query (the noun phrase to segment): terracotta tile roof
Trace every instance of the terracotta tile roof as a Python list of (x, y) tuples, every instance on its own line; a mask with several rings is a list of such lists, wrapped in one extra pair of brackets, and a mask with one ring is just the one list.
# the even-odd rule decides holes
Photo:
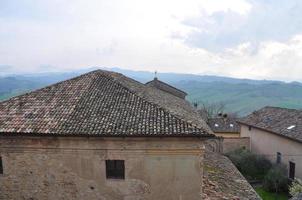
[(6, 101), (0, 103), (0, 133), (13, 134), (36, 134), (70, 135), (99, 136), (212, 136), (212, 132), (209, 128), (198, 116), (189, 104), (185, 101), (135, 81), (120, 74), (101, 70), (97, 70), (66, 81), (61, 82), (24, 95), (18, 96)]
[(222, 117), (218, 117), (216, 118), (212, 118), (208, 120), (208, 124), (212, 130), (216, 133), (223, 133), (221, 132), (228, 133), (238, 133), (239, 131), (239, 124), (235, 121), (237, 120), (236, 118), (232, 118), (226, 117), (227, 118)]
[(302, 110), (288, 109), (284, 108), (272, 107), (266, 107), (254, 112), (246, 117), (239, 120), (238, 122), (244, 124), (248, 125), (268, 131), (279, 135), (284, 136), (297, 141), (302, 142)]
[(220, 200), (224, 199), (241, 200), (260, 200), (260, 198), (252, 187), (248, 182), (228, 158), (220, 154), (212, 152), (206, 151), (204, 159), (204, 165), (203, 188), (203, 200)]

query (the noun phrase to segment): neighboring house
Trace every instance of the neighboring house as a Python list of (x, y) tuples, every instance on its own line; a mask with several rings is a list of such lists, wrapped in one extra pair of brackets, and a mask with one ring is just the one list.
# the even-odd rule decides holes
[(217, 136), (221, 136), (226, 138), (231, 137), (240, 137), (240, 129), (239, 124), (235, 121), (238, 119), (234, 118), (225, 116), (221, 116), (221, 117), (210, 118), (208, 121), (208, 124), (215, 134)]
[[(0, 199), (85, 199), (128, 200), (149, 199), (168, 200), (181, 199), (185, 200), (216, 199), (260, 199), (255, 192), (227, 158), (216, 153), (220, 147), (219, 141), (208, 126), (188, 103), (178, 94), (174, 95), (140, 83), (117, 73), (98, 70), (11, 99), (0, 103)], [(224, 184), (227, 178), (230, 184)]]
[(302, 110), (289, 109), (274, 107), (266, 107), (259, 110), (238, 121), (241, 126), (241, 136), (246, 137), (250, 137), (250, 143), (252, 152), (265, 155), (274, 163), (282, 163), (286, 165), (288, 169), (288, 174), (289, 178), (302, 178)]
[(237, 122), (238, 119), (233, 117), (228, 117), (228, 115), (226, 114), (219, 114), (216, 118), (211, 118), (207, 121), (209, 126), (212, 130), (216, 136), (224, 138), (222, 144), (223, 148), (223, 153), (228, 153), (237, 149), (242, 148), (250, 149), (250, 139), (247, 137), (240, 137), (240, 127), (238, 123)]

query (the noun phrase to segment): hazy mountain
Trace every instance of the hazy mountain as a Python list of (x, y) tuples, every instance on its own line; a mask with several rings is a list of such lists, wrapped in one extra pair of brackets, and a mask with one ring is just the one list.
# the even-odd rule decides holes
[[(214, 102), (221, 102), (225, 103), (228, 111), (233, 112), (237, 112), (242, 115), (247, 114), (266, 105), (302, 109), (302, 84), (298, 82), (287, 83), (279, 81), (263, 80), (238, 79), (234, 78), (214, 76), (195, 75), (191, 74), (164, 73), (160, 73), (156, 76), (161, 80), (173, 85), (187, 92), (189, 101), (200, 103), (205, 102), (209, 103)], [(90, 69), (78, 71), (74, 71), (69, 73), (47, 73), (35, 74), (11, 75), (8, 77), (0, 77), (0, 100), (6, 99), (12, 96), (32, 90), (60, 81), (67, 79), (97, 68), (90, 68)], [(154, 78), (154, 72), (124, 70), (117, 68), (102, 68), (104, 69), (118, 72), (144, 83)]]

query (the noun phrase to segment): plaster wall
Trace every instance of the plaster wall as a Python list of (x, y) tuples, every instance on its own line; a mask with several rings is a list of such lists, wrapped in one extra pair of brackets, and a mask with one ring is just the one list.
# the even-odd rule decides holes
[[(61, 199), (136, 200), (150, 199), (167, 200), (201, 200), (203, 158), (204, 146), (202, 141), (197, 138), (99, 138), (93, 137), (89, 138), (63, 137), (9, 137), (0, 136), (0, 153), (3, 163), (4, 174), (0, 175), (0, 199), (23, 199), (30, 200)], [(105, 159), (117, 159), (125, 160), (125, 180), (106, 179)]]
[(295, 141), (285, 137), (276, 135), (276, 134), (252, 127), (250, 131), (247, 125), (241, 125), (241, 137), (250, 137), (250, 145), (251, 151), (260, 154), (264, 155), (269, 158), (272, 162), (276, 162), (277, 152), (281, 152), (281, 162), (289, 168), (289, 161), (294, 162), (296, 166), (295, 167), (295, 177), (302, 179), (302, 143)]
[(235, 150), (241, 148), (250, 149), (250, 138), (248, 137), (236, 137), (232, 138), (230, 137), (226, 137), (228, 138), (223, 138), (223, 153), (227, 153)]

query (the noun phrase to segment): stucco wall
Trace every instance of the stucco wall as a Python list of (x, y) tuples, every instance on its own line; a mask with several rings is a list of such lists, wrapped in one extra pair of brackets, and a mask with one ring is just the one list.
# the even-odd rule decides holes
[(281, 161), (289, 168), (289, 161), (293, 161), (296, 165), (295, 169), (296, 173), (295, 174), (298, 178), (302, 179), (302, 143), (297, 142), (278, 135), (261, 130), (253, 127), (249, 130), (248, 126), (242, 125), (241, 128), (241, 137), (250, 137), (250, 143), (252, 152), (254, 152), (258, 154), (262, 154), (268, 157), (272, 162), (276, 162), (276, 155), (279, 151), (282, 155)]
[(227, 138), (223, 138), (223, 153), (227, 153), (231, 151), (233, 151), (237, 149), (242, 148), (250, 149), (250, 138), (246, 137), (240, 137), (242, 138), (235, 137), (233, 138), (229, 137)]
[[(0, 154), (3, 160), (4, 174), (0, 176), (0, 199), (26, 199), (30, 200), (59, 199), (73, 199), (140, 200), (144, 199), (175, 200), (200, 200), (202, 184), (203, 142), (196, 138), (147, 138), (143, 139), (99, 138), (74, 138), (68, 137), (64, 138), (52, 137), (48, 138), (42, 137), (0, 137)], [(120, 159), (125, 160), (125, 180), (107, 180), (105, 174), (105, 159)]]

